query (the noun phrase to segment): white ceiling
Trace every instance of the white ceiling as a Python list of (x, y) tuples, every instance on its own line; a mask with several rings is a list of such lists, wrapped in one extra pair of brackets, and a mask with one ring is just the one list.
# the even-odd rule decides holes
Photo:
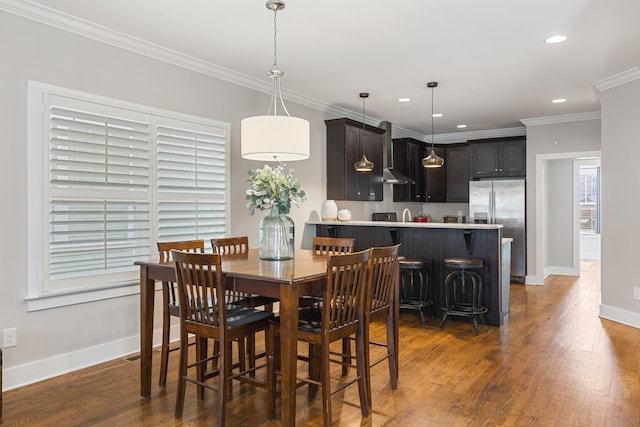
[[(456, 125), (464, 122), (468, 127), (463, 131), (478, 131), (522, 126), (521, 119), (600, 111), (594, 83), (640, 66), (640, 0), (301, 0), (287, 0), (285, 9), (278, 13), (278, 64), (285, 72), (283, 86), (288, 93), (361, 114), (362, 108), (359, 92), (371, 92), (366, 104), (367, 116), (392, 122), (395, 126), (424, 135), (431, 135), (431, 98), (425, 82), (437, 80), (440, 86), (435, 91), (435, 111), (445, 115), (435, 120), (435, 134), (460, 132)], [(91, 0), (33, 0), (28, 6), (43, 5), (107, 28), (236, 72), (266, 84), (266, 73), (273, 61), (273, 13), (265, 7), (264, 0)], [(567, 35), (567, 42), (554, 45), (544, 43), (545, 38), (558, 34)], [(553, 98), (567, 98), (564, 104), (551, 104)], [(397, 103), (398, 97), (411, 97), (413, 102)]]

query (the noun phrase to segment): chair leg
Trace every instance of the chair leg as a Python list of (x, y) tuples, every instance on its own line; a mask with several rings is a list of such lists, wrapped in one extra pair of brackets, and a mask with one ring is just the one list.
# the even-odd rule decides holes
[[(356, 367), (358, 378), (358, 386), (361, 410), (362, 417), (368, 417), (370, 410), (370, 399), (367, 392), (367, 372), (370, 366), (366, 366), (367, 360), (365, 346), (369, 345), (368, 341), (364, 336), (364, 332), (362, 327), (360, 327), (357, 333), (356, 340)], [(326, 388), (328, 388), (328, 384), (327, 382)]]
[(343, 338), (342, 343), (342, 355), (343, 353), (342, 361), (343, 365), (342, 366), (342, 373), (341, 373), (343, 377), (347, 376), (349, 368), (346, 364), (351, 363), (352, 358), (351, 355), (351, 347), (349, 338)]
[(247, 343), (248, 365), (251, 370), (250, 374), (251, 378), (256, 376), (255, 370), (256, 362), (256, 355), (255, 336), (256, 335), (252, 334), (247, 337)]
[(168, 295), (165, 299), (164, 290), (163, 293), (163, 316), (162, 337), (161, 358), (160, 369), (159, 386), (163, 388), (166, 384), (169, 352), (170, 326), (170, 317), (168, 306)]
[(330, 364), (329, 345), (321, 345), (321, 359), (320, 363), (321, 367), (322, 397), (324, 427), (331, 427), (332, 425), (331, 397), (330, 382)]
[[(393, 390), (397, 389), (398, 383), (398, 364), (397, 366), (398, 356), (396, 353), (396, 338), (394, 331), (393, 316), (390, 309), (387, 318), (386, 330), (387, 334), (387, 344), (388, 360), (389, 370), (391, 389)], [(369, 394), (371, 393), (370, 383), (367, 390)], [(371, 402), (371, 396), (369, 395), (369, 399)], [(368, 379), (370, 382), (370, 377)]]
[[(321, 346), (313, 344), (308, 344), (308, 352), (309, 360), (308, 365), (309, 373), (309, 377), (318, 381), (321, 377), (321, 368), (322, 364), (321, 353)], [(318, 390), (318, 386), (313, 384), (308, 384), (308, 399), (310, 400), (314, 399), (316, 395)]]
[(179, 368), (179, 374), (176, 397), (176, 403), (174, 415), (178, 418), (182, 417), (185, 395), (185, 390), (186, 382), (185, 377), (187, 373), (188, 355), (188, 334), (181, 331), (180, 349)]
[[(199, 362), (206, 360), (207, 350), (207, 342), (206, 338), (196, 337), (196, 359), (198, 362), (196, 365), (196, 373), (198, 381), (204, 382), (206, 368), (206, 364)], [(204, 394), (205, 388), (201, 385), (197, 385), (197, 392), (198, 400), (204, 400)]]
[(279, 349), (279, 342), (276, 342), (275, 326), (270, 325), (266, 333), (265, 342), (266, 340), (267, 364), (267, 385), (268, 419), (275, 419), (276, 405), (276, 369), (279, 364), (279, 354), (277, 354), (277, 349)]
[(226, 419), (226, 406), (228, 399), (232, 392), (231, 387), (231, 381), (229, 378), (231, 374), (233, 365), (232, 354), (232, 342), (230, 341), (227, 343), (221, 345), (221, 358), (223, 367), (219, 373), (219, 384), (218, 386), (220, 391), (219, 395), (218, 412), (218, 427), (224, 427)]

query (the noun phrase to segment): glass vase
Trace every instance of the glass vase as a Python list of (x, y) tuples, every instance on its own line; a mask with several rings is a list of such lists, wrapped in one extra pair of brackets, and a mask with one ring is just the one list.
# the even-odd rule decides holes
[(294, 222), (288, 215), (279, 213), (276, 209), (272, 209), (269, 215), (261, 219), (259, 229), (259, 238), (260, 242), (259, 251), (259, 258), (266, 260), (284, 260), (293, 259), (294, 255)]

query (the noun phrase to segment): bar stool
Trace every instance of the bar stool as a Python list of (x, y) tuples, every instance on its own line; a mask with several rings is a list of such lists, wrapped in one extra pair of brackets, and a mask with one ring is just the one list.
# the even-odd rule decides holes
[(399, 259), (400, 281), (400, 296), (399, 309), (412, 309), (418, 311), (423, 325), (425, 325), (425, 320), (422, 308), (433, 306), (433, 300), (428, 298), (429, 264), (428, 260), (409, 260), (403, 258)]
[(462, 316), (471, 318), (474, 326), (475, 334), (478, 335), (478, 316), (487, 324), (483, 314), (487, 312), (487, 307), (482, 305), (482, 288), (483, 284), (482, 277), (475, 271), (469, 269), (477, 269), (483, 267), (483, 260), (478, 258), (454, 257), (444, 259), (444, 265), (446, 268), (453, 269), (446, 277), (444, 283), (444, 290), (442, 312), (443, 310), (443, 318), (440, 327), (442, 330), (447, 319), (448, 315)]

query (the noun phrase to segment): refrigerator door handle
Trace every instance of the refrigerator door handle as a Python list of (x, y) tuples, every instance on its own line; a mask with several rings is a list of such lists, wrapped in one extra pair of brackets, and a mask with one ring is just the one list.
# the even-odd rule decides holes
[(493, 189), (490, 193), (490, 205), (489, 209), (490, 213), (490, 219), (489, 223), (491, 224), (495, 224), (495, 201), (496, 193)]

